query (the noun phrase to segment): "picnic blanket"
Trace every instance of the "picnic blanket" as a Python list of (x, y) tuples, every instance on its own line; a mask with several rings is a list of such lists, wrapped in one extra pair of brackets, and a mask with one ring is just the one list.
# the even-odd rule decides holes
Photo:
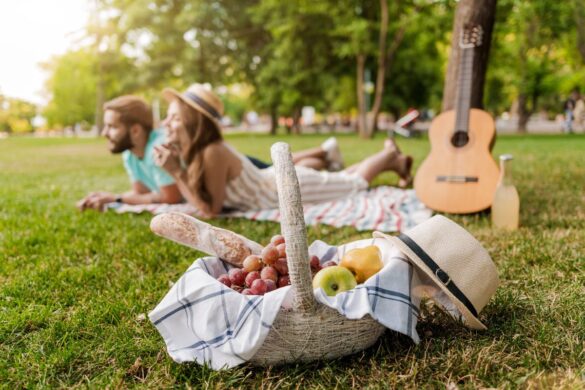
[[(292, 305), (292, 293), (291, 286), (280, 288), (261, 296), (245, 296), (234, 291), (216, 280), (219, 275), (227, 272), (232, 266), (215, 257), (205, 257), (194, 262), (174, 285), (153, 311), (148, 316), (163, 338), (171, 358), (177, 362), (195, 361), (201, 364), (208, 364), (214, 369), (234, 367), (252, 358), (264, 342), (281, 307), (290, 309)], [(403, 253), (387, 240), (376, 238), (370, 238), (349, 243), (338, 247), (329, 245), (321, 241), (315, 241), (309, 248), (309, 254), (319, 256), (321, 263), (332, 260), (338, 262), (348, 250), (374, 244), (379, 247), (384, 265), (380, 272), (355, 288), (332, 297), (326, 296), (321, 288), (313, 290), (317, 301), (336, 310), (348, 319), (361, 319), (367, 314), (386, 327), (409, 337), (417, 344), (420, 340), (416, 327), (419, 314), (420, 297), (410, 293), (420, 284), (417, 274)]]
[[(405, 190), (388, 186), (381, 186), (362, 191), (353, 196), (323, 203), (305, 204), (304, 209), (305, 222), (307, 225), (324, 224), (336, 227), (352, 226), (358, 230), (377, 230), (385, 232), (403, 231), (416, 225), (431, 217), (432, 211), (425, 206), (416, 196), (414, 190)], [(197, 209), (189, 204), (161, 204), (131, 205), (115, 203), (107, 207), (118, 213), (136, 213), (149, 212), (155, 214), (171, 212), (181, 212), (192, 215), (197, 216)], [(221, 217), (239, 217), (259, 221), (280, 221), (280, 213), (278, 209), (265, 209), (267, 210), (237, 211), (222, 214)]]

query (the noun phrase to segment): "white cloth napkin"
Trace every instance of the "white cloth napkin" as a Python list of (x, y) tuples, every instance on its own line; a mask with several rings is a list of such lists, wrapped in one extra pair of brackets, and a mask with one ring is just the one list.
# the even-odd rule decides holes
[(378, 238), (357, 241), (337, 247), (330, 246), (321, 241), (315, 241), (310, 248), (310, 252), (325, 253), (322, 263), (329, 260), (339, 261), (348, 250), (375, 244), (380, 249), (384, 266), (382, 270), (362, 284), (351, 290), (332, 296), (327, 296), (322, 289), (314, 289), (315, 296), (318, 301), (336, 310), (349, 319), (358, 319), (368, 314), (381, 324), (388, 328), (411, 337), (417, 344), (420, 340), (415, 328), (419, 312), (420, 297), (411, 294), (414, 285), (418, 284), (419, 279), (407, 257), (394, 247), (389, 240)]
[[(195, 261), (148, 316), (165, 341), (169, 355), (177, 362), (195, 361), (201, 364), (208, 364), (214, 369), (234, 367), (249, 360), (262, 345), (281, 306), (290, 308), (292, 300), (291, 287), (279, 288), (263, 296), (245, 296), (221, 284), (215, 278), (233, 267), (214, 257), (207, 257)], [(311, 255), (317, 255), (323, 263), (330, 260), (339, 260), (347, 250), (374, 244), (380, 248), (385, 267), (377, 274), (356, 288), (333, 297), (326, 296), (321, 289), (315, 289), (315, 296), (318, 301), (337, 310), (350, 319), (358, 319), (368, 314), (388, 328), (409, 336), (418, 344), (419, 338), (416, 328), (420, 299), (410, 293), (419, 280), (405, 256), (388, 241), (379, 238), (356, 241), (336, 248), (321, 241), (315, 241), (308, 250)]]

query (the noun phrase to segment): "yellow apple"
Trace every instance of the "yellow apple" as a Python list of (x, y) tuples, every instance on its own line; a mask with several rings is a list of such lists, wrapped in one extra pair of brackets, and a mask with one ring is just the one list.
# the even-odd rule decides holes
[(313, 288), (322, 288), (325, 293), (329, 296), (334, 296), (341, 292), (353, 289), (357, 285), (354, 275), (346, 268), (338, 266), (332, 266), (321, 269), (313, 279)]
[(370, 245), (362, 248), (353, 249), (347, 252), (343, 257), (339, 265), (346, 268), (352, 272), (356, 279), (357, 283), (362, 283), (378, 272), (383, 268), (383, 264), (380, 251), (378, 247), (374, 245)]

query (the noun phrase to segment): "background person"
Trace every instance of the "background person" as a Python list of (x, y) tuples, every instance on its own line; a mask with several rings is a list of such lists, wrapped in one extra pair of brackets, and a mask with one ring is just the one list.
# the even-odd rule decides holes
[(564, 103), (563, 107), (565, 115), (564, 130), (567, 133), (572, 133), (573, 130), (574, 112), (576, 104), (579, 98), (579, 91), (576, 89), (571, 92), (571, 94), (569, 97)]
[(581, 131), (585, 131), (585, 102), (582, 95), (576, 100), (575, 107), (573, 111), (574, 119), (574, 128), (577, 130)]

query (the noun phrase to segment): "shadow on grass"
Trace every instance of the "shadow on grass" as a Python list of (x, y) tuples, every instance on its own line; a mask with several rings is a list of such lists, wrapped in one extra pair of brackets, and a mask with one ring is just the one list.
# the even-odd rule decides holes
[(490, 342), (495, 339), (506, 339), (511, 343), (521, 342), (522, 337), (518, 337), (518, 333), (522, 328), (524, 323), (534, 317), (536, 313), (533, 306), (529, 305), (520, 295), (509, 290), (501, 289), (480, 314), (479, 319), (488, 329), (484, 331), (470, 329), (431, 302), (421, 306), (421, 318), (416, 329), (420, 333), (422, 343), (433, 340), (457, 340), (464, 343), (471, 340), (476, 340), (480, 342)]
[(369, 372), (378, 373), (382, 367), (395, 367), (399, 371), (405, 367), (406, 362), (415, 359), (430, 359), (434, 356), (465, 349), (465, 345), (474, 344), (475, 348), (487, 348), (496, 340), (505, 341), (508, 346), (514, 343), (513, 349), (526, 348), (527, 338), (517, 336), (522, 323), (536, 315), (533, 309), (512, 292), (506, 291), (497, 295), (482, 313), (481, 319), (488, 328), (485, 332), (467, 329), (460, 323), (431, 303), (425, 305), (417, 329), (422, 341), (419, 345), (415, 345), (410, 338), (392, 331), (387, 331), (372, 347), (354, 354), (335, 359), (267, 367), (256, 367), (246, 364), (229, 370), (215, 371), (208, 367), (192, 363), (178, 365), (173, 363), (170, 370), (177, 383), (188, 383), (218, 387), (243, 386), (253, 388), (260, 387), (264, 384), (277, 382), (284, 387), (302, 383), (320, 383), (325, 386), (333, 386), (340, 383), (350, 383), (355, 377), (358, 382), (367, 377)]
[(276, 381), (285, 387), (307, 381), (315, 381), (330, 385), (335, 385), (337, 378), (345, 377), (354, 373), (367, 376), (367, 371), (377, 366), (377, 361), (388, 360), (392, 361), (400, 359), (407, 355), (416, 346), (410, 338), (392, 331), (386, 331), (374, 345), (366, 349), (347, 356), (329, 360), (318, 360), (311, 362), (305, 362), (264, 367), (258, 367), (246, 364), (228, 370), (214, 371), (208, 366), (202, 366), (195, 363), (173, 364), (171, 371), (177, 383), (188, 383), (225, 388), (233, 386), (241, 386), (253, 388), (261, 387), (263, 383)]

